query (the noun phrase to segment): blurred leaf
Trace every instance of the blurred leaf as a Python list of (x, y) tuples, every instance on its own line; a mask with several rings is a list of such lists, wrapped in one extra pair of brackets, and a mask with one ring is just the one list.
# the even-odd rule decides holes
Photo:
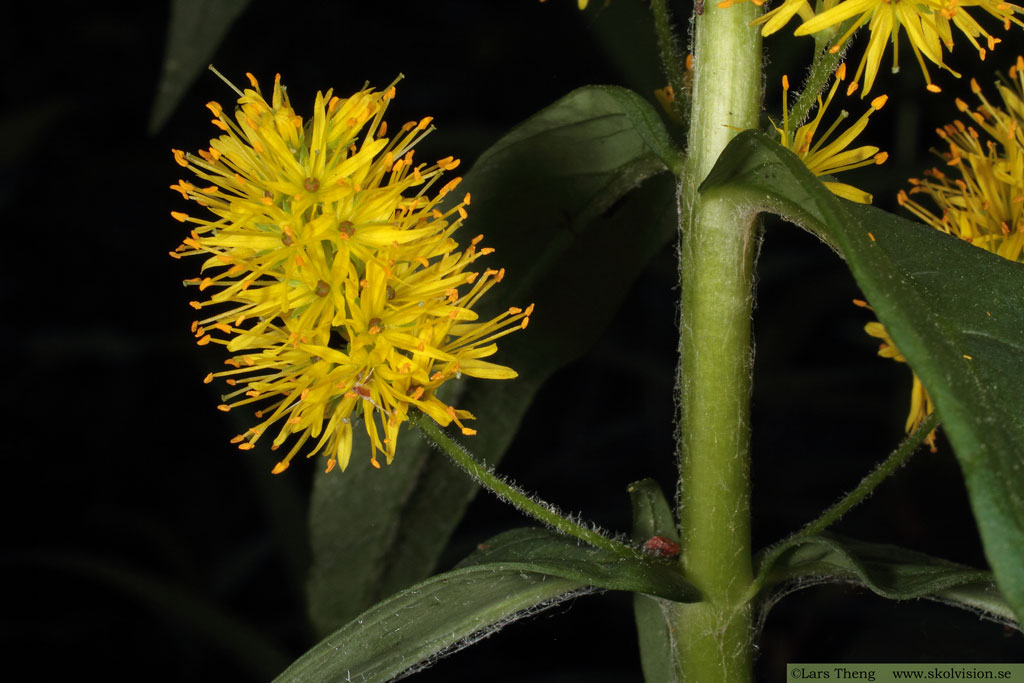
[(151, 134), (160, 130), (174, 112), (188, 88), (207, 67), (225, 35), (239, 15), (246, 9), (251, 0), (173, 0), (171, 4), (171, 15), (161, 77), (151, 113), (148, 129)]
[(779, 555), (768, 574), (768, 579), (761, 593), (765, 596), (781, 583), (790, 582), (802, 583), (828, 581), (857, 583), (886, 598), (898, 600), (920, 598), (927, 598), (980, 613), (991, 619), (1020, 628), (1015, 622), (1013, 611), (998, 590), (990, 572), (968, 567), (892, 545), (868, 543), (829, 534), (803, 539)]
[[(654, 179), (665, 167), (645, 141), (665, 136), (654, 131), (637, 132), (637, 121), (651, 121), (636, 112), (643, 107), (615, 88), (584, 88), (568, 95), (520, 125), (483, 154), (459, 188), (472, 193), (471, 215), (463, 242), (481, 230), (496, 253), (487, 265), (505, 268), (509, 276), (477, 306), (484, 320), (514, 305), (537, 304), (529, 329), (502, 339), (496, 361), (515, 368), (521, 376), (511, 381), (471, 380), (452, 385), (443, 399), (476, 415), (479, 434), (466, 443), (477, 459), (494, 467), (501, 459), (537, 389), (554, 371), (585, 353), (605, 328), (646, 263), (675, 235), (674, 185), (668, 173)], [(370, 452), (365, 436), (357, 430), (353, 462), (346, 472), (316, 477), (311, 514), (312, 567), (309, 588), (310, 617), (321, 633), (329, 632), (375, 602), (429, 575), (476, 489), (475, 483), (422, 441), (416, 430), (403, 430), (394, 464), (382, 471), (373, 470), (358, 454)]]
[(836, 249), (844, 258), (877, 315), (932, 396), (963, 473), (987, 557), (1001, 590), (1020, 618), (1024, 613), (1024, 391), (1024, 267), (933, 229), (870, 207), (838, 200), (790, 153), (761, 132), (745, 131), (731, 142), (701, 188), (707, 194), (717, 193), (758, 211), (777, 213), (810, 230)]
[(237, 666), (262, 680), (278, 671), (288, 662), (288, 657), (274, 642), (253, 628), (195, 592), (161, 577), (104, 559), (67, 553), (39, 552), (4, 555), (0, 563), (8, 568), (23, 568), (34, 573), (40, 569), (51, 569), (87, 577), (106, 585), (159, 614), (178, 623), (186, 630), (199, 634), (231, 657)]
[(649, 3), (625, 2), (612, 2), (587, 12), (577, 13), (577, 19), (584, 25), (599, 44), (601, 54), (586, 58), (605, 58), (616, 70), (615, 82), (624, 84), (648, 99), (653, 101), (653, 90), (663, 88), (667, 83), (654, 36)]
[(384, 681), (430, 664), (433, 660), (476, 642), (527, 613), (533, 613), (595, 588), (648, 591), (673, 599), (691, 600), (696, 594), (670, 563), (627, 560), (541, 528), (522, 528), (503, 533), (485, 542), (453, 571), (432, 577), (375, 605), (312, 648), (281, 675), (276, 681)]
[[(637, 627), (641, 660), (645, 680), (651, 683), (671, 683), (682, 680), (681, 673), (676, 668), (676, 645), (674, 639), (676, 614), (669, 601), (637, 592), (634, 596), (634, 614)], [(639, 544), (657, 534), (678, 543), (679, 539), (676, 524), (669, 505), (656, 482), (648, 479), (632, 484), (629, 489), (633, 510), (633, 542)]]

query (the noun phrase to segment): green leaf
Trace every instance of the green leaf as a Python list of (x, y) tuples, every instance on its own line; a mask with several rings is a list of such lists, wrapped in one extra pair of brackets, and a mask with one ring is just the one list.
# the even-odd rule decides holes
[[(675, 236), (674, 185), (665, 168), (646, 140), (667, 139), (662, 131), (637, 132), (639, 104), (615, 88), (584, 88), (568, 95), (507, 134), (480, 158), (459, 189), (472, 192), (469, 222), (459, 238), (463, 243), (481, 231), (496, 253), (487, 259), (487, 267), (506, 267), (507, 277), (483, 299), (480, 314), (483, 319), (515, 305), (537, 304), (528, 330), (503, 338), (495, 361), (516, 368), (520, 377), (510, 381), (467, 380), (453, 385), (444, 400), (474, 413), (479, 434), (466, 440), (476, 458), (493, 466), (502, 458), (530, 401), (545, 379), (560, 367), (584, 354), (606, 327), (632, 283), (655, 253)], [(311, 541), (314, 558), (309, 585), (310, 616), (321, 633), (329, 632), (375, 602), (429, 575), (476, 489), (476, 485), (424, 442), (415, 430), (402, 430), (394, 464), (378, 472), (367, 465), (369, 446), (357, 428), (353, 462), (345, 472), (315, 478), (311, 516)], [(609, 249), (615, 249), (614, 263), (607, 258)]]
[(592, 89), (596, 90), (616, 104), (633, 125), (633, 129), (643, 140), (650, 151), (657, 155), (663, 164), (677, 176), (682, 174), (683, 157), (680, 151), (676, 148), (664, 126), (662, 117), (653, 107), (650, 102), (631, 90), (619, 87), (607, 86), (593, 86)]
[(525, 613), (532, 613), (597, 588), (648, 592), (673, 600), (694, 600), (697, 593), (669, 563), (629, 561), (600, 549), (579, 545), (576, 540), (539, 528), (522, 528), (503, 533), (485, 542), (455, 570), (426, 580), (374, 606), (312, 648), (283, 673), (276, 681), (383, 681), (424, 665), (494, 632)]
[(601, 549), (582, 544), (576, 539), (539, 527), (530, 527), (507, 531), (479, 545), (478, 550), (461, 563), (459, 567), (487, 564), (505, 567), (516, 567), (523, 571), (530, 571), (580, 581), (599, 588), (632, 591), (660, 597), (675, 602), (693, 602), (700, 599), (696, 589), (683, 578), (675, 563), (656, 559), (631, 561)]
[[(637, 592), (634, 596), (634, 610), (643, 672), (645, 681), (671, 683), (682, 680), (682, 675), (675, 665), (678, 659), (675, 638), (675, 626), (676, 614), (669, 601)], [(675, 542), (679, 541), (677, 526), (669, 505), (657, 483), (649, 479), (632, 484), (629, 488), (633, 510), (633, 541), (639, 544), (656, 535), (663, 536)]]
[(868, 543), (830, 534), (801, 539), (776, 557), (761, 592), (765, 598), (782, 583), (811, 584), (824, 581), (853, 582), (864, 586), (880, 596), (895, 600), (927, 598), (980, 613), (991, 619), (1020, 628), (1015, 621), (1013, 611), (999, 592), (990, 573), (892, 545)]
[(587, 591), (579, 582), (537, 574), (482, 565), (439, 575), (415, 585), (379, 603), (328, 636), (297, 660), (274, 681), (282, 682), (388, 681), (411, 669), (424, 666), (432, 660), (471, 644), (516, 619), (518, 615), (535, 612)]
[(702, 186), (703, 192), (724, 194), (756, 211), (777, 213), (809, 229), (841, 253), (877, 315), (932, 396), (963, 473), (987, 557), (1001, 590), (1020, 618), (1024, 613), (1024, 391), (1024, 267), (933, 229), (873, 208), (838, 200), (803, 165), (797, 157), (760, 132), (746, 130), (731, 142)]
[[(37, 551), (21, 553), (8, 551), (0, 560), (0, 565), (11, 580), (16, 580), (10, 573), (19, 570), (36, 573), (40, 570), (54, 570), (84, 577), (105, 585), (131, 599), (133, 603), (150, 609), (160, 616), (176, 622), (189, 632), (200, 635), (255, 678), (265, 680), (287, 664), (289, 657), (276, 643), (244, 621), (233, 615), (187, 586), (181, 585), (165, 577), (150, 573), (103, 558), (64, 552)], [(41, 607), (41, 614), (48, 608)]]
[(150, 133), (158, 132), (171, 116), (189, 87), (206, 68), (230, 27), (246, 8), (251, 0), (172, 0), (171, 15), (161, 77), (150, 117), (149, 128)]

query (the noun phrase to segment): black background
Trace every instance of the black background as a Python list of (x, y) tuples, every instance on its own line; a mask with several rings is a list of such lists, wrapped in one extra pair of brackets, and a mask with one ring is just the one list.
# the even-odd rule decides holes
[[(4, 30), (0, 170), (6, 261), (0, 275), (3, 431), (0, 641), (7, 666), (28, 663), (43, 681), (95, 673), (106, 680), (196, 681), (265, 680), (313, 644), (303, 605), (304, 507), (316, 467), (303, 464), (276, 478), (268, 474), (276, 459), (261, 447), (244, 455), (227, 442), (240, 429), (216, 409), (216, 389), (200, 380), (222, 360), (215, 349), (198, 349), (187, 332), (192, 317), (181, 282), (196, 266), (167, 258), (183, 231), (167, 212), (183, 207), (168, 188), (180, 175), (169, 148), (196, 149), (215, 134), (203, 103), (232, 100), (226, 85), (204, 73), (167, 123), (155, 136), (145, 131), (161, 70), (170, 9), (163, 3), (82, 5), (71, 15), (35, 2), (9, 12)], [(643, 16), (621, 11), (627, 0), (579, 13), (570, 1), (369, 3), (308, 1), (295, 6), (256, 0), (230, 31), (213, 60), (236, 83), (250, 70), (266, 85), (280, 71), (300, 114), (320, 88), (346, 92), (406, 74), (388, 116), (395, 123), (433, 114), (438, 129), (420, 148), (431, 159), (454, 153), (468, 165), (508, 128), (577, 86), (598, 82), (631, 86), (645, 96), (664, 83), (648, 48), (623, 47), (652, 34)], [(874, 356), (876, 343), (861, 331), (869, 316), (849, 303), (860, 294), (838, 258), (812, 237), (788, 225), (768, 225), (759, 265), (754, 404), (754, 541), (760, 548), (804, 523), (853, 484), (900, 439), (911, 380), (908, 368)], [(666, 248), (638, 280), (625, 306), (590, 354), (555, 375), (533, 405), (502, 469), (520, 484), (610, 529), (629, 529), (628, 483), (652, 475), (673, 492), (672, 437), (677, 272), (672, 248)], [(855, 587), (804, 590), (784, 600), (767, 618), (758, 665), (759, 680), (782, 680), (786, 661), (1021, 661), (1022, 637), (971, 615), (926, 602), (892, 604)], [(522, 621), (412, 679), (425, 681), (640, 681), (629, 596), (608, 594), (582, 599)], [(922, 453), (837, 528), (852, 537), (894, 543), (982, 567), (984, 562), (954, 455), (942, 439), (938, 454)], [(927, 155), (935, 126), (956, 116), (951, 100), (927, 94), (907, 49), (900, 79), (883, 77), (874, 91), (891, 95), (866, 136), (893, 155), (888, 163), (855, 176), (883, 208), (892, 208), (894, 191), (932, 162)], [(179, 612), (195, 600), (251, 629), (275, 648), (239, 659)], [(480, 495), (453, 540), (443, 570), (487, 536), (525, 521), (486, 495)], [(809, 44), (783, 32), (769, 42), (769, 111), (776, 111), (780, 74), (798, 81)], [(1019, 31), (979, 65), (967, 46), (956, 57), (988, 83), (1020, 50)], [(970, 100), (965, 84), (943, 73), (934, 77), (949, 92)], [(866, 103), (854, 99), (846, 105), (856, 117)]]

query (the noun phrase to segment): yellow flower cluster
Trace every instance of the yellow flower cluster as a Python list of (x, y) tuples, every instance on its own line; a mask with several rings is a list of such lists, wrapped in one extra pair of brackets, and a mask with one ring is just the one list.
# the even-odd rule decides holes
[[(884, 106), (887, 100), (885, 94), (874, 98), (869, 108), (855, 123), (833, 139), (832, 135), (848, 114), (844, 109), (840, 115), (820, 136), (819, 129), (826, 110), (833, 99), (846, 74), (845, 64), (841, 64), (836, 71), (833, 84), (824, 102), (819, 97), (816, 116), (811, 120), (791, 133), (788, 107), (789, 77), (783, 77), (783, 128), (777, 128), (782, 146), (793, 151), (816, 176), (829, 175), (870, 165), (882, 164), (889, 156), (874, 146), (863, 146), (852, 149), (847, 149), (866, 127), (871, 114)], [(848, 184), (831, 181), (823, 181), (824, 185), (836, 195), (858, 203), (871, 203), (872, 195)]]
[[(939, 153), (946, 169), (933, 168), (925, 171), (923, 179), (911, 179), (911, 192), (901, 191), (898, 198), (901, 204), (929, 225), (1013, 261), (1024, 262), (1024, 128), (1024, 58), (1018, 57), (1015, 65), (1009, 69), (1009, 84), (996, 84), (1004, 107), (995, 106), (986, 98), (977, 82), (972, 79), (971, 88), (982, 104), (972, 111), (963, 100), (956, 100), (957, 108), (970, 118), (973, 126), (957, 121), (936, 131), (948, 149)], [(931, 198), (939, 210), (937, 214), (910, 198), (918, 193)]]
[[(937, 130), (947, 149), (938, 153), (946, 169), (933, 168), (925, 171), (923, 179), (910, 179), (910, 192), (899, 191), (899, 203), (928, 225), (1010, 260), (1024, 264), (1024, 58), (1019, 57), (1010, 69), (1008, 82), (996, 85), (1004, 106), (995, 106), (985, 97), (976, 81), (972, 80), (971, 86), (981, 103), (974, 111), (962, 100), (956, 100), (957, 108), (970, 118), (973, 126), (957, 121)], [(906, 430), (911, 432), (935, 409), (931, 398), (915, 373)], [(866, 326), (867, 333), (883, 341), (878, 354), (901, 362), (905, 361), (881, 323), (873, 322)], [(912, 199), (913, 195), (926, 195), (938, 209), (933, 210)], [(933, 443), (934, 433), (928, 442)]]
[[(870, 35), (867, 47), (847, 92), (853, 93), (864, 75), (864, 96), (869, 92), (874, 82), (887, 44), (893, 44), (893, 73), (899, 70), (899, 34), (903, 31), (926, 80), (928, 90), (940, 93), (940, 88), (932, 83), (926, 60), (960, 77), (943, 60), (943, 50), (951, 51), (954, 45), (953, 30), (954, 26), (978, 52), (981, 59), (1001, 41), (981, 26), (971, 12), (978, 11), (996, 18), (1008, 31), (1012, 23), (1024, 27), (1024, 23), (1017, 15), (1024, 13), (1024, 7), (1001, 0), (818, 0), (813, 9), (808, 0), (783, 0), (779, 5), (755, 21), (753, 25), (763, 25), (762, 34), (767, 36), (781, 29), (798, 13), (803, 21), (793, 34), (799, 36), (829, 31), (828, 38), (831, 52), (837, 53), (859, 28), (867, 24)], [(724, 8), (745, 0), (724, 0), (717, 5)], [(836, 40), (831, 37), (842, 26), (846, 31)], [(750, 0), (759, 6), (767, 0)]]
[(192, 324), (198, 344), (220, 343), (232, 354), (226, 370), (207, 375), (206, 383), (222, 377), (231, 388), (219, 409), (259, 403), (258, 424), (232, 440), (243, 450), (250, 449), (273, 426), (273, 450), (294, 435), (297, 441), (273, 471), (279, 474), (309, 439), (317, 439), (308, 456), (322, 451), (329, 457), (328, 468), (347, 466), (352, 451), (353, 421), (361, 416), (371, 443), (371, 463), (378, 468), (377, 451), (384, 453), (389, 464), (394, 457), (399, 428), (414, 407), (444, 426), (454, 422), (467, 434), (476, 433), (462, 423), (474, 416), (444, 403), (435, 393), (444, 382), (464, 375), (493, 379), (515, 378), (513, 369), (482, 360), (496, 352), (495, 339), (527, 326), (532, 309), (513, 308), (489, 321), (480, 322), (472, 306), (505, 274), (503, 270), (468, 271), (475, 261), (493, 250), (478, 247), (481, 235), (462, 251), (452, 235), (466, 217), (470, 196), (444, 210), (441, 201), (457, 188), (459, 177), (442, 184), (441, 177), (460, 163), (451, 157), (429, 164), (415, 164), (413, 146), (430, 131), (430, 118), (408, 123), (389, 139), (383, 114), (396, 92), (394, 84), (380, 92), (369, 87), (346, 98), (318, 92), (311, 122), (295, 114), (278, 75), (270, 102), (265, 100), (255, 78), (247, 73), (251, 86), (240, 94), (233, 118), (216, 101), (207, 104), (222, 134), (196, 155), (174, 150), (174, 159), (200, 179), (196, 184), (182, 179), (170, 187), (210, 212), (202, 218), (172, 211), (173, 218), (191, 225), (191, 232), (171, 256), (203, 255), (201, 277), (187, 281), (206, 296), (189, 304), (206, 316)]

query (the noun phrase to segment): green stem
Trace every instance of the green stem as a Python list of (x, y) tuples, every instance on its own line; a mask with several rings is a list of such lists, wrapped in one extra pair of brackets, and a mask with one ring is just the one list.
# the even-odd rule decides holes
[(790, 112), (790, 126), (794, 129), (805, 122), (832, 73), (836, 70), (844, 55), (842, 50), (833, 53), (829, 50), (833, 37), (844, 34), (854, 20), (850, 19), (838, 28), (824, 30), (814, 34), (815, 44), (815, 56), (808, 75), (800, 93)]
[(635, 559), (643, 556), (639, 551), (579, 524), (558, 514), (555, 507), (531, 497), (520, 489), (506, 482), (484, 465), (476, 461), (468, 451), (448, 437), (432, 419), (425, 415), (410, 415), (410, 420), (459, 467), (479, 483), (503, 500), (510, 503), (524, 513), (561, 533), (573, 536), (593, 546), (603, 549), (620, 557)]
[(681, 228), (680, 245), (681, 297), (679, 389), (680, 399), (680, 456), (679, 513), (682, 544), (681, 565), (687, 577), (707, 598), (704, 602), (677, 606), (678, 667), (684, 679), (712, 683), (742, 683), (752, 679), (753, 640), (750, 604), (743, 601), (752, 580), (750, 539), (749, 418), (752, 360), (751, 331), (753, 268), (758, 237), (754, 212), (723, 194), (704, 198), (697, 189), (728, 142), (740, 131), (758, 127), (761, 104), (761, 38), (759, 30), (748, 26), (761, 11), (753, 2), (722, 8), (705, 1), (703, 14), (695, 18), (694, 67), (691, 121), (686, 172), (679, 191)]
[(794, 130), (805, 121), (826, 85), (830, 76), (834, 72), (842, 58), (841, 54), (829, 52), (826, 45), (825, 49), (816, 49), (816, 56), (800, 93), (790, 112), (790, 126)]
[(789, 537), (767, 550), (759, 564), (758, 574), (748, 593), (748, 598), (753, 598), (764, 584), (773, 564), (781, 554), (806, 539), (819, 534), (829, 527), (866, 498), (884, 481), (904, 465), (939, 423), (938, 415), (933, 413), (924, 420), (915, 431), (908, 435), (892, 453), (861, 480), (859, 484), (836, 503), (827, 509), (817, 518)]
[(651, 6), (659, 52), (665, 73), (674, 95), (672, 106), (675, 113), (681, 121), (688, 122), (690, 115), (690, 93), (685, 77), (686, 69), (684, 53), (680, 50), (678, 41), (671, 27), (671, 19), (664, 0), (651, 0)]

